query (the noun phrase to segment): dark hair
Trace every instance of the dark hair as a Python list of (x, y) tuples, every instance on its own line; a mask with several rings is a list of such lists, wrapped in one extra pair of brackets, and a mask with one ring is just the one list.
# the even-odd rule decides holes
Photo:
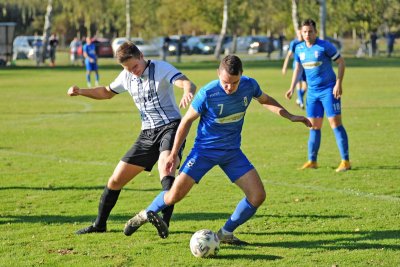
[(233, 75), (241, 75), (243, 71), (242, 63), (239, 57), (238, 57), (234, 55), (229, 55), (224, 58), (221, 61), (219, 68), (219, 70), (225, 70), (228, 74)]
[(303, 21), (301, 26), (313, 26), (313, 27), (316, 31), (317, 27), (316, 29), (316, 25), (315, 21), (309, 18), (310, 19), (307, 19)]
[(131, 58), (134, 58), (139, 59), (141, 55), (141, 52), (132, 41), (128, 41), (126, 42), (125, 42), (117, 49), (116, 53), (116, 57), (119, 63), (122, 63)]

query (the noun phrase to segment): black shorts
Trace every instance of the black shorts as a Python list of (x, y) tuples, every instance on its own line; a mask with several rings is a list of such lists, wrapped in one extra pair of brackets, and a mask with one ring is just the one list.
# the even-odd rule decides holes
[[(160, 153), (163, 151), (172, 149), (174, 140), (178, 126), (179, 126), (180, 120), (174, 121), (168, 124), (154, 129), (142, 130), (137, 140), (129, 150), (123, 157), (121, 161), (134, 165), (140, 166), (145, 168), (145, 171), (151, 171), (156, 162), (158, 161)], [(180, 160), (182, 159), (182, 152), (186, 143), (184, 142), (178, 153)]]

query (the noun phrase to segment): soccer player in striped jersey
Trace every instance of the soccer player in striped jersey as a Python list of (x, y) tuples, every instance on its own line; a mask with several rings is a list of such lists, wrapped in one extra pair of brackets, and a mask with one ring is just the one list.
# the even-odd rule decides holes
[[(290, 99), (292, 95), (301, 70), (304, 69), (308, 87), (306, 105), (307, 116), (311, 121), (313, 126), (310, 130), (308, 145), (308, 161), (303, 165), (302, 169), (317, 168), (317, 157), (321, 140), (321, 129), (325, 112), (331, 127), (334, 133), (341, 157), (341, 162), (337, 168), (336, 172), (346, 171), (351, 169), (349, 158), (348, 137), (345, 129), (342, 124), (341, 109), (342, 85), (345, 69), (345, 62), (343, 58), (334, 46), (329, 42), (317, 38), (316, 22), (311, 19), (307, 19), (302, 24), (301, 31), (304, 41), (296, 46), (295, 51), (295, 56), (296, 66), (294, 71), (290, 88), (286, 93), (286, 97)], [(338, 65), (338, 73), (336, 77), (331, 61), (335, 61)]]
[[(174, 85), (184, 90), (179, 106), (184, 108), (188, 106), (194, 95), (196, 87), (187, 77), (169, 63), (162, 61), (155, 61), (145, 60), (138, 48), (131, 42), (126, 42), (117, 49), (116, 56), (123, 69), (117, 78), (107, 87), (98, 87), (91, 89), (81, 89), (75, 85), (69, 88), (68, 95), (73, 96), (79, 95), (95, 99), (109, 99), (121, 93), (128, 92), (139, 110), (141, 118), (141, 133), (131, 148), (119, 162), (109, 180), (100, 199), (97, 218), (93, 224), (76, 232), (78, 234), (83, 234), (97, 232), (105, 232), (107, 220), (112, 209), (116, 203), (122, 188), (126, 184), (143, 171), (150, 171), (157, 161), (163, 190), (169, 190), (174, 182), (176, 168), (179, 164), (183, 147), (177, 155), (176, 167), (167, 172), (162, 167), (172, 149), (174, 139), (181, 117), (179, 109), (176, 103), (173, 89)], [(168, 225), (173, 211), (173, 206), (163, 209), (163, 218)]]
[(171, 171), (176, 165), (176, 157), (188, 134), (192, 124), (196, 119), (200, 119), (197, 130), (194, 146), (182, 166), (174, 184), (170, 190), (161, 192), (153, 201), (147, 209), (140, 212), (127, 222), (124, 231), (131, 234), (148, 220), (157, 228), (159, 236), (165, 239), (168, 235), (168, 227), (157, 213), (169, 205), (173, 205), (185, 197), (195, 183), (199, 183), (203, 176), (212, 168), (217, 165), (224, 171), (232, 183), (234, 183), (244, 192), (245, 196), (238, 204), (235, 210), (217, 234), (222, 243), (241, 245), (246, 243), (233, 235), (233, 231), (252, 217), (260, 205), (264, 202), (266, 195), (262, 181), (257, 171), (241, 150), (241, 133), (246, 112), (253, 98), (269, 110), (291, 121), (304, 123), (307, 127), (311, 127), (311, 122), (305, 117), (291, 114), (274, 99), (266, 94), (261, 90), (257, 81), (247, 76), (243, 76), (242, 62), (237, 56), (228, 55), (221, 62), (217, 71), (219, 79), (211, 82), (202, 88), (197, 94), (179, 126), (171, 153), (165, 162), (165, 171)]

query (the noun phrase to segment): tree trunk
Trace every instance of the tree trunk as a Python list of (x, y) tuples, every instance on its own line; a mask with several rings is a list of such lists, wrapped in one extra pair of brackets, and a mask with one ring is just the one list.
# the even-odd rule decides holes
[(48, 0), (47, 9), (45, 17), (45, 21), (43, 33), (43, 39), (42, 54), (41, 63), (44, 63), (46, 58), (47, 53), (47, 49), (50, 35), (51, 35), (52, 19), (52, 0)]
[(296, 37), (296, 33), (300, 25), (298, 10), (298, 4), (299, 0), (292, 0), (292, 19), (295, 35)]
[(130, 38), (131, 36), (131, 19), (130, 14), (131, 0), (126, 0), (126, 38)]
[(327, 15), (326, 8), (326, 0), (319, 0), (320, 8), (320, 23), (319, 38), (321, 39), (325, 39), (326, 35), (326, 13)]
[(217, 45), (215, 50), (214, 55), (216, 59), (220, 59), (221, 52), (223, 47), (223, 43), (225, 38), (226, 33), (228, 24), (228, 16), (229, 4), (229, 0), (224, 0), (223, 19), (222, 25), (221, 32), (218, 39)]

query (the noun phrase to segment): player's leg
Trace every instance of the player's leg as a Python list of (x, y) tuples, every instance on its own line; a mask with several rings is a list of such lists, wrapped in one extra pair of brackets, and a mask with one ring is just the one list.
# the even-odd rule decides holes
[(176, 203), (186, 196), (195, 183), (199, 182), (205, 173), (213, 167), (215, 163), (201, 156), (202, 153), (195, 149), (192, 149), (181, 168), (181, 173), (176, 178), (170, 190), (160, 192), (146, 210), (143, 210), (127, 222), (124, 231), (125, 235), (130, 235), (136, 231), (142, 224), (143, 219), (148, 220), (157, 228), (160, 237), (165, 238), (168, 236), (168, 225), (159, 217), (157, 213), (169, 206)]
[(90, 226), (77, 231), (76, 234), (83, 234), (97, 232), (105, 232), (108, 218), (119, 197), (122, 188), (138, 174), (144, 170), (144, 168), (140, 166), (134, 165), (120, 161), (116, 167), (113, 173), (109, 179), (107, 184), (100, 198), (98, 209), (98, 214), (96, 219), (94, 223)]
[(95, 86), (99, 86), (99, 76), (98, 67), (97, 63), (92, 63), (94, 64), (95, 78)]
[(235, 183), (245, 193), (245, 197), (238, 204), (234, 212), (228, 219), (223, 227), (218, 231), (217, 235), (222, 243), (226, 243), (240, 245), (246, 244), (246, 242), (240, 240), (233, 235), (234, 230), (252, 217), (255, 213), (258, 207), (264, 202), (266, 195), (264, 187), (258, 174), (254, 167), (243, 153), (239, 149), (237, 153), (232, 152), (229, 154), (235, 154), (231, 160), (231, 161), (220, 165), (231, 181)]
[(90, 67), (88, 68), (87, 66), (86, 75), (86, 79), (88, 88), (91, 88), (91, 72)]
[(300, 169), (314, 169), (318, 167), (317, 162), (317, 158), (320, 146), (321, 140), (321, 130), (323, 122), (323, 118), (324, 112), (322, 104), (317, 96), (311, 95), (313, 94), (308, 94), (307, 99), (306, 107), (307, 115), (308, 119), (312, 122), (312, 127), (309, 132), (308, 149), (308, 161)]
[(342, 123), (341, 112), (341, 101), (339, 97), (339, 99), (335, 99), (332, 94), (325, 96), (324, 107), (328, 117), (328, 119), (331, 127), (334, 133), (337, 145), (340, 153), (341, 158), (341, 162), (336, 170), (337, 172), (346, 171), (351, 169), (349, 158), (349, 151), (348, 138), (347, 133)]
[[(161, 138), (160, 143), (160, 153), (158, 161), (158, 168), (160, 176), (160, 179), (163, 191), (168, 191), (170, 190), (175, 179), (175, 175), (176, 169), (180, 165), (180, 161), (182, 157), (182, 152), (184, 147), (184, 143), (178, 154), (178, 157), (176, 161), (176, 165), (173, 167), (171, 172), (166, 172), (165, 167), (165, 160), (169, 155), (173, 146), (173, 144), (177, 128), (179, 125), (179, 121), (173, 122), (166, 126), (162, 133), (160, 134)], [(170, 205), (162, 210), (162, 216), (164, 220), (168, 226), (174, 209), (174, 205)]]
[(196, 182), (191, 177), (183, 173), (177, 176), (170, 190), (168, 191), (163, 191), (158, 194), (150, 205), (146, 209), (141, 211), (127, 222), (124, 229), (124, 234), (128, 236), (132, 235), (139, 228), (147, 221), (151, 222), (156, 228), (160, 237), (163, 238), (167, 238), (169, 233), (168, 225), (165, 222), (157, 213), (161, 211), (169, 206), (173, 205), (183, 199), (193, 186)]

